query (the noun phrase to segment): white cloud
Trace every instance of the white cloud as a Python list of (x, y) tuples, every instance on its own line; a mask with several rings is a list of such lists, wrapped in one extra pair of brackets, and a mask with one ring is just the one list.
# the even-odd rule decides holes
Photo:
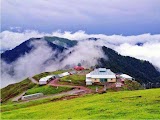
[[(150, 35), (152, 34), (146, 33), (148, 34), (136, 35), (128, 36), (118, 35), (114, 35), (96, 34), (88, 34), (84, 32), (86, 31), (80, 31), (82, 30), (73, 33), (69, 31), (61, 32), (62, 31), (57, 31), (50, 33), (41, 33), (37, 31), (31, 30), (27, 30), (25, 31), (20, 33), (16, 32), (6, 31), (1, 32), (0, 36), (1, 40), (1, 49), (12, 49), (16, 46), (32, 37), (36, 38), (37, 37), (50, 36), (54, 36), (66, 38), (73, 40), (83, 40), (92, 37), (100, 38), (100, 40), (103, 44), (103, 45), (111, 43), (109, 44), (113, 44), (118, 45), (125, 43), (128, 43), (133, 45), (139, 42), (144, 43), (155, 43), (160, 42), (160, 34)], [(98, 41), (97, 43), (99, 44)]]
[(115, 50), (121, 54), (127, 56), (131, 56), (139, 59), (146, 60), (150, 62), (154, 65), (160, 68), (160, 60), (159, 62), (160, 58), (160, 42), (151, 43), (150, 41), (150, 43), (146, 43), (142, 46), (133, 45), (126, 43), (122, 44), (119, 46), (115, 47)]
[[(2, 72), (1, 76), (2, 80), (1, 83), (2, 81), (1, 87), (3, 87), (9, 84), (17, 82), (22, 80), (26, 78), (34, 75), (45, 71), (49, 65), (49, 64), (45, 62), (50, 59), (54, 56), (55, 56), (56, 52), (55, 50), (54, 53), (50, 47), (49, 47), (45, 41), (35, 41), (30, 44), (33, 48), (31, 52), (22, 56), (17, 60), (14, 62), (10, 64), (4, 63), (6, 62), (1, 61), (2, 63)], [(13, 69), (14, 70), (14, 74), (8, 74), (9, 71)], [(56, 61), (55, 64), (52, 70), (56, 70)], [(55, 63), (52, 61), (47, 61), (50, 62)]]
[(105, 57), (100, 47), (98, 47), (95, 41), (83, 41), (82, 43), (82, 41), (78, 43), (78, 45), (68, 50), (73, 52), (71, 53), (73, 54), (70, 54), (67, 58), (66, 57), (62, 64), (62, 66), (65, 66), (69, 64), (70, 65), (77, 65), (79, 63), (83, 63), (81, 64), (85, 67), (90, 67), (97, 64), (97, 59), (101, 58), (105, 58)]
[(43, 37), (43, 36), (48, 34), (40, 33), (37, 31), (29, 30), (27, 30), (22, 33), (17, 32), (5, 31), (1, 32), (0, 35), (1, 43), (0, 41), (1, 50), (7, 50), (12, 49), (18, 45), (22, 43), (30, 38), (35, 37)]

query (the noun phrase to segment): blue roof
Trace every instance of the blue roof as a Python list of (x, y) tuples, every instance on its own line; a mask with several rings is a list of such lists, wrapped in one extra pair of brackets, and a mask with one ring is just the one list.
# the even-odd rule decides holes
[(105, 68), (99, 68), (98, 71), (101, 72), (106, 72), (108, 70)]
[(115, 73), (113, 73), (110, 69), (102, 68), (98, 68), (100, 69), (96, 69), (89, 74), (94, 75), (115, 75)]

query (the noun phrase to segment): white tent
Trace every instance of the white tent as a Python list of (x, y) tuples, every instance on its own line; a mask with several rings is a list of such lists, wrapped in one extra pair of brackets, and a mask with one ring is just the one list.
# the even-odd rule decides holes
[(33, 94), (22, 96), (21, 100), (26, 100), (36, 98), (42, 97), (43, 95), (43, 93), (36, 93), (34, 94)]
[(59, 77), (63, 77), (71, 74), (69, 72), (65, 72), (61, 74), (59, 74)]
[(126, 74), (122, 74), (119, 76), (125, 79), (131, 80), (134, 79), (130, 76)]
[(39, 84), (42, 85), (46, 84), (52, 79), (56, 76), (54, 75), (50, 75), (45, 77), (44, 77), (39, 80)]

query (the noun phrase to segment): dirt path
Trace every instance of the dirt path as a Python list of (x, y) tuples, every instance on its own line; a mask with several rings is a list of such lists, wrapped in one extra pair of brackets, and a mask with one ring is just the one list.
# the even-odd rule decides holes
[(31, 99), (27, 100), (21, 101), (17, 104), (20, 104), (26, 102), (37, 100), (40, 100), (50, 98), (58, 97), (70, 95), (80, 94), (86, 91), (83, 90), (73, 89), (73, 90), (65, 92), (57, 93), (59, 94), (47, 95), (43, 96), (43, 97)]
[[(62, 92), (57, 94), (44, 96), (40, 98), (32, 99), (24, 101), (19, 102), (21, 103), (22, 102), (26, 102), (34, 100), (44, 99), (49, 98), (58, 97), (68, 95), (78, 94), (82, 94), (91, 93), (92, 91), (92, 90), (83, 86), (79, 86), (65, 85), (58, 84), (59, 79), (55, 79), (51, 81), (47, 84), (55, 87), (62, 86), (75, 88), (73, 90), (65, 92)], [(24, 95), (26, 91), (21, 94), (12, 99), (12, 101), (17, 101)], [(29, 78), (33, 83), (38, 84), (38, 82), (34, 79), (31, 77)]]
[(55, 79), (51, 81), (50, 81), (48, 85), (50, 85), (56, 87), (60, 86), (71, 87), (81, 90), (84, 90), (86, 94), (87, 93), (91, 93), (92, 91), (92, 90), (83, 86), (76, 86), (68, 85), (64, 85), (58, 84), (59, 79)]
[(56, 94), (48, 96), (44, 96), (44, 97), (38, 99), (44, 99), (48, 98), (57, 97), (68, 95), (72, 95), (84, 92), (84, 90), (73, 89), (73, 90), (65, 92), (63, 92)]
[(29, 78), (33, 83), (38, 84), (39, 84), (38, 81), (37, 82), (34, 78), (30, 77)]
[(12, 99), (13, 102), (17, 102), (26, 92), (27, 91), (24, 92), (17, 96), (13, 98)]

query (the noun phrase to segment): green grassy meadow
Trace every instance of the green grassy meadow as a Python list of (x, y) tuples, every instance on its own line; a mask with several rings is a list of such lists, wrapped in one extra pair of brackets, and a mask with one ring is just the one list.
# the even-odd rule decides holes
[(85, 86), (88, 88), (95, 91), (97, 89), (95, 88), (102, 89), (104, 88), (104, 86), (96, 85), (92, 85), (90, 86)]
[(18, 83), (13, 84), (9, 85), (6, 87), (2, 89), (1, 90), (1, 96), (2, 102), (5, 102), (18, 95), (21, 93), (22, 93), (27, 90), (35, 86), (37, 84), (32, 83), (27, 77), (26, 79)]
[(61, 96), (57, 96), (59, 97), (53, 96), (54, 97), (50, 96), (49, 98), (41, 99), (37, 99), (26, 102), (21, 101), (17, 103), (15, 102), (16, 103), (11, 102), (13, 103), (9, 102), (11, 103), (7, 103), (7, 106), (6, 104), (2, 104), (1, 106), (1, 110), (2, 112), (9, 111), (12, 109), (15, 109), (13, 110), (17, 109), (26, 108), (27, 107), (34, 106), (46, 103), (52, 102), (60, 99), (64, 97), (68, 96), (70, 95), (63, 95)]
[(82, 85), (86, 83), (85, 82), (86, 76), (85, 75), (81, 75), (76, 74), (72, 75), (66, 76), (62, 78), (60, 78), (61, 83), (62, 82), (70, 82), (67, 80), (71, 80), (71, 83)]
[(47, 95), (59, 93), (65, 91), (71, 90), (73, 88), (67, 87), (57, 87), (59, 88), (47, 85), (44, 86), (37, 86), (27, 90), (26, 93), (26, 95), (38, 93), (44, 93), (42, 94)]
[[(160, 89), (151, 89), (149, 90), (143, 90), (129, 91), (113, 92), (109, 92), (102, 94), (90, 94), (82, 97), (69, 100), (57, 101), (52, 101), (42, 104), (30, 106), (26, 106), (26, 108), (24, 105), (29, 103), (27, 103), (19, 104), (19, 106), (16, 110), (16, 106), (12, 106), (12, 109), (8, 109), (7, 111), (3, 111), (4, 108), (7, 108), (12, 105), (2, 105), (2, 114), (1, 112), (2, 119), (160, 119)], [(19, 107), (23, 106), (23, 108)]]

